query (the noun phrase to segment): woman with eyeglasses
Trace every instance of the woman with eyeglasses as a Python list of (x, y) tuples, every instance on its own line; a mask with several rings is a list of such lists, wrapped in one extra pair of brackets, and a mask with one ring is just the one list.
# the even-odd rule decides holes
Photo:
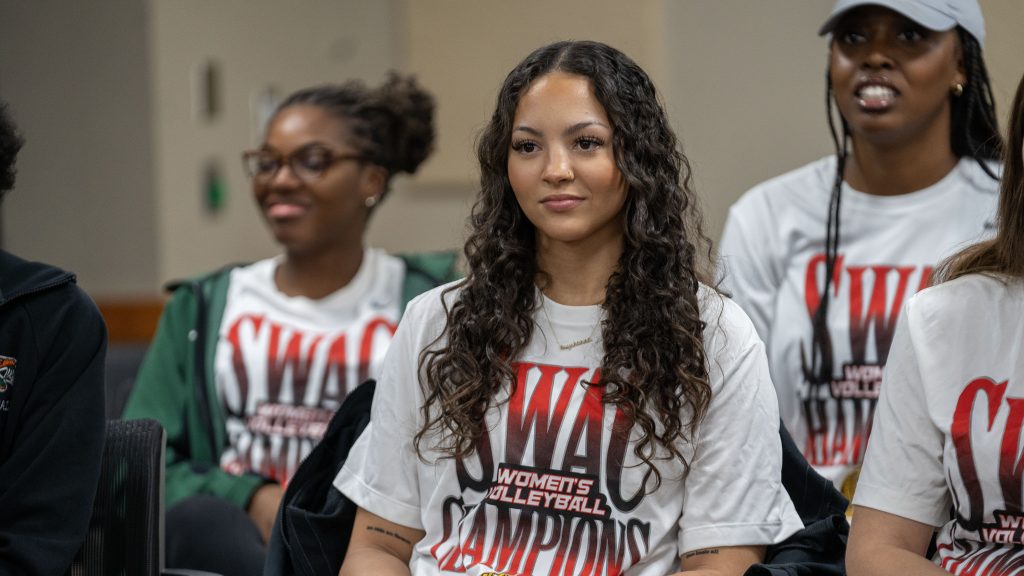
[(976, 0), (838, 0), (819, 33), (829, 35), (826, 102), (838, 111), (837, 126), (829, 116), (837, 153), (756, 186), (732, 206), (721, 242), (721, 259), (726, 269), (723, 285), (751, 317), (768, 348), (769, 361), (783, 419), (810, 464), (851, 496), (865, 451), (884, 368), (900, 310), (907, 298), (928, 285), (934, 266), (960, 246), (992, 234), (998, 186), (998, 159), (1002, 146), (982, 51), (986, 29)]
[(365, 246), (364, 237), (370, 217), (388, 193), (393, 175), (414, 172), (431, 152), (434, 137), (432, 97), (412, 79), (392, 74), (382, 86), (373, 89), (359, 82), (305, 89), (290, 95), (274, 112), (261, 147), (243, 154), (245, 168), (252, 181), (254, 198), (266, 223), (284, 253), (249, 265), (226, 269), (181, 284), (166, 307), (124, 416), (156, 418), (167, 428), (168, 444), (166, 480), (168, 566), (247, 575), (261, 573), (266, 543), (287, 481), (324, 432), (328, 421), (348, 392), (377, 373), (407, 300), (454, 277), (454, 255), (438, 254), (398, 257)]

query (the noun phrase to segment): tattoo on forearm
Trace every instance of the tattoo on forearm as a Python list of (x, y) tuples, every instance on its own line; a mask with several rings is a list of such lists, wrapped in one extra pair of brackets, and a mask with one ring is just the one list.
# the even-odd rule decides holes
[(371, 526), (367, 526), (367, 530), (373, 531), (379, 533), (392, 537), (399, 540), (407, 545), (412, 546), (413, 544), (411, 541), (396, 533), (377, 526)]
[(719, 549), (702, 549), (690, 552), (689, 552), (684, 555), (684, 558), (687, 559), (697, 556), (706, 555), (715, 555), (719, 554)]

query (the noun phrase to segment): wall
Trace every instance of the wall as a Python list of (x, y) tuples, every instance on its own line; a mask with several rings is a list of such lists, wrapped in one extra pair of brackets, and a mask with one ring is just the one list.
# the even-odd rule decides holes
[[(283, 94), (309, 84), (355, 77), (378, 83), (388, 67), (414, 72), (438, 97), (439, 149), (415, 177), (396, 180), (394, 193), (372, 221), (369, 243), (391, 250), (422, 250), (459, 245), (477, 179), (472, 143), (490, 113), (498, 86), (509, 69), (534, 47), (559, 38), (596, 38), (622, 48), (652, 74), (693, 166), (711, 237), (717, 239), (729, 205), (752, 184), (832, 152), (824, 119), (825, 42), (814, 33), (832, 5), (825, 0), (682, 0), (594, 1), (402, 0), (371, 1), (179, 0), (35, 0), (31, 3), (0, 0), (0, 97), (10, 100), (30, 141), (21, 158), (19, 184), (3, 207), (3, 237), (7, 248), (77, 270), (87, 290), (99, 296), (157, 295), (162, 282), (234, 262), (277, 253), (253, 205), (239, 162), (239, 152), (257, 142), (251, 101), (268, 86)], [(990, 33), (986, 53), (1001, 118), (1022, 72), (1024, 1), (981, 0)], [(196, 65), (213, 60), (221, 73), (221, 114), (207, 121), (194, 114), (192, 77)], [(203, 165), (213, 159), (221, 164), (228, 193), (223, 209), (212, 213), (203, 207)]]
[(87, 3), (62, 0), (34, 0), (30, 2), (0, 2), (0, 97), (7, 101), (28, 142), (19, 155), (17, 186), (3, 201), (3, 246), (27, 258), (51, 262), (76, 272), (80, 283), (93, 293), (117, 296), (153, 293), (157, 284), (155, 210), (152, 188), (155, 159), (152, 152), (147, 8), (140, 0), (105, 0)]
[(986, 20), (986, 30), (987, 38), (984, 50), (986, 63), (997, 102), (997, 111), (1004, 126), (1013, 96), (1019, 81), (1024, 72), (1024, 36), (1020, 33), (1024, 18), (1024, 2), (1017, 0), (979, 0)]
[(823, 156), (833, 149), (825, 123), (824, 93), (825, 43), (815, 32), (830, 10), (831, 2), (785, 2), (790, 9), (780, 9), (779, 2), (751, 2), (744, 0), (717, 0), (713, 2), (670, 2), (664, 23), (674, 32), (668, 35), (668, 51), (672, 56), (672, 72), (666, 86), (670, 113), (694, 171), (694, 182), (703, 202), (709, 236), (717, 241), (729, 206), (753, 184)]
[(566, 39), (588, 39), (604, 41), (625, 51), (654, 76), (662, 76), (661, 26), (657, 24), (664, 9), (661, 1), (627, 3), (614, 0), (565, 0), (558, 2), (527, 0), (516, 2), (471, 1), (423, 2), (415, 0), (405, 0), (403, 5), (407, 13), (405, 68), (413, 71), (436, 91), (440, 103), (438, 121), (442, 129), (436, 156), (417, 181), (433, 183), (461, 183), (476, 175), (474, 139), (490, 118), (498, 90), (507, 73), (532, 50), (550, 42)]

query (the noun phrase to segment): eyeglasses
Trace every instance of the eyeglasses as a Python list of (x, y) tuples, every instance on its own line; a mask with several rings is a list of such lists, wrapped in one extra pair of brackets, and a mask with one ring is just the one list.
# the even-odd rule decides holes
[(300, 180), (307, 184), (318, 180), (330, 167), (339, 162), (347, 160), (355, 160), (362, 161), (366, 159), (362, 154), (352, 153), (338, 153), (318, 144), (309, 144), (298, 149), (286, 156), (270, 150), (251, 150), (243, 152), (242, 157), (245, 172), (254, 182), (265, 183), (271, 181), (282, 167), (287, 164), (292, 173)]

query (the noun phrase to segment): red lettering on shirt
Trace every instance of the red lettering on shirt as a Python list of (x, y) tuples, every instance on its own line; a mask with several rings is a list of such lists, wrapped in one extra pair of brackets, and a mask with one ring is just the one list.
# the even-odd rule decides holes
[[(919, 290), (927, 286), (932, 272), (932, 266), (848, 265), (843, 255), (838, 255), (833, 269), (832, 298), (839, 298), (844, 287), (849, 295), (848, 318), (849, 359), (838, 357), (832, 347), (832, 333), (824, 334), (824, 352), (816, 348), (810, 336), (801, 344), (800, 353), (804, 377), (802, 401), (806, 438), (803, 453), (813, 466), (856, 465), (863, 460), (881, 382), (880, 375), (886, 361), (898, 318), (912, 286)], [(821, 302), (821, 277), (826, 263), (824, 254), (816, 254), (809, 260), (805, 275), (805, 301), (808, 317), (813, 321)], [(822, 353), (831, 356), (834, 373), (824, 382), (818, 382), (819, 365), (812, 365), (811, 359)], [(869, 338), (874, 336), (873, 360), (869, 362)], [(834, 375), (837, 368), (841, 370), (838, 376)], [(917, 281), (911, 282), (916, 273)]]

